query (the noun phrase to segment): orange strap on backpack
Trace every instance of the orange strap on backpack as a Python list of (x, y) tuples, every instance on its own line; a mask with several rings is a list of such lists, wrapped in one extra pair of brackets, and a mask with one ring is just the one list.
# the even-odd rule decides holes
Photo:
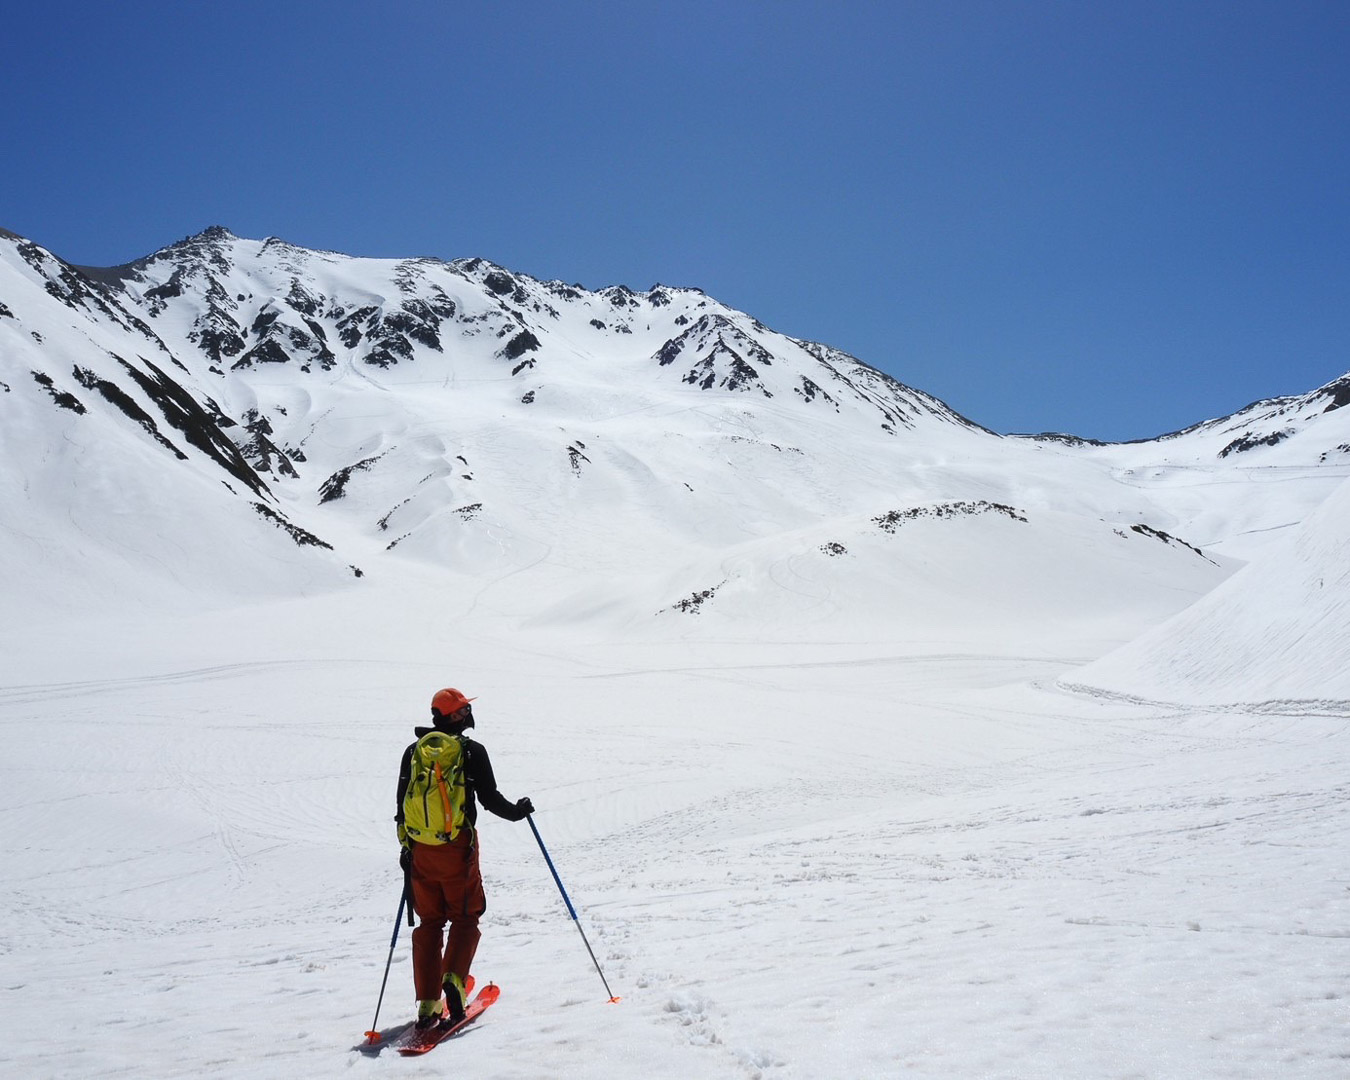
[(453, 808), (446, 784), (443, 777), (439, 762), (434, 762), (434, 770), (437, 782), (442, 798), (444, 815), (446, 824), (447, 836), (451, 835), (454, 826)]

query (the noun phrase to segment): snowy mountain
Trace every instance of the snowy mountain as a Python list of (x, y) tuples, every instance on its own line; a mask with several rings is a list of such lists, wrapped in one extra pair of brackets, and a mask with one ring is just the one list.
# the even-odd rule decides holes
[[(82, 269), (11, 233), (0, 237), (0, 338), (5, 564), (18, 568), (13, 593), (58, 605), (123, 598), (188, 607), (357, 586), (360, 581), (434, 570), (476, 605), (511, 619), (570, 624), (581, 611), (611, 632), (640, 633), (706, 615), (752, 634), (878, 620), (903, 637), (932, 637), (934, 625), (988, 623), (986, 607), (1031, 611), (1047, 625), (1093, 624), (1092, 594), (1117, 576), (1139, 586), (1119, 593), (1145, 627), (1205, 592), (1322, 500), (1350, 463), (1349, 377), (1302, 397), (1268, 402), (1148, 443), (1106, 446), (1068, 437), (1004, 438), (832, 347), (787, 337), (695, 290), (656, 285), (644, 292), (539, 281), (482, 260), (367, 260), (235, 236), (216, 226), (124, 267)], [(1281, 479), (1277, 500), (1251, 499), (1249, 481)]]
[(359, 1058), (379, 993), (385, 1047), (415, 1014), (406, 935), (388, 943), (402, 885), (391, 818), (396, 762), (436, 687), (469, 692), (504, 794), (526, 795), (619, 1003), (608, 1003), (528, 828), (480, 815), (488, 910), (474, 974), (502, 986), (501, 1003), (430, 1065), (486, 1077), (1115, 1077), (1342, 1078), (1345, 1072), (1345, 776), (1349, 764), (1350, 420), (1345, 379), (1151, 441), (1108, 446), (1072, 436), (1002, 437), (835, 349), (785, 336), (691, 288), (585, 290), (476, 261), (368, 260), (239, 238), (214, 228), (123, 268), (78, 269), (26, 239), (0, 234), (0, 720), (2, 751), (0, 1070), (17, 1076), (284, 1077), (391, 1066)]
[[(484, 528), (513, 533), (506, 547), (530, 545), (539, 531), (571, 533), (589, 510), (603, 521), (636, 496), (657, 532), (699, 530), (700, 504), (728, 496), (714, 490), (730, 458), (797, 452), (774, 443), (817, 414), (894, 437), (920, 423), (977, 431), (938, 402), (827, 348), (791, 341), (691, 290), (611, 288), (598, 293), (517, 276), (477, 259), (462, 262), (362, 260), (237, 238), (215, 227), (128, 267), (81, 271), (16, 236), (0, 240), (0, 315), (8, 411), (25, 429), (6, 426), (6, 479), (29, 518), (75, 519), (98, 537), (102, 519), (131, 504), (172, 531), (182, 511), (232, 514), (240, 536), (268, 562), (279, 557), (275, 532), (308, 550), (303, 572), (329, 576), (343, 562), (324, 537), (336, 534), (361, 557), (394, 547), (436, 558), (474, 549)], [(786, 492), (751, 482), (735, 494), (772, 518), (779, 503), (808, 504), (832, 486), (817, 471), (814, 487)], [(69, 474), (29, 487), (35, 469), (61, 465), (106, 474), (95, 492)], [(190, 537), (175, 537), (184, 558), (165, 567), (182, 572), (219, 546), (219, 522), (194, 552)]]

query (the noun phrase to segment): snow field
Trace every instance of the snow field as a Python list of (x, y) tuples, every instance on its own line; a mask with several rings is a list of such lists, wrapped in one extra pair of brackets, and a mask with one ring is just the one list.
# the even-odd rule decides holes
[[(692, 639), (643, 645), (435, 624), (433, 598), (379, 608), (366, 595), (160, 621), (100, 647), (96, 625), (82, 641), (92, 679), (61, 682), (40, 634), (28, 683), (9, 669), (0, 698), (5, 741), (3, 1071), (32, 1077), (147, 1076), (440, 1075), (464, 1063), (478, 1077), (890, 1077), (1342, 1077), (1349, 1057), (1344, 974), (1350, 942), (1344, 858), (1347, 718), (1153, 706), (1056, 690), (1055, 679), (1080, 662), (1026, 636), (1005, 650), (922, 656), (876, 642), (793, 646)], [(475, 974), (503, 985), (503, 999), (466, 1038), (417, 1062), (353, 1051), (371, 1020), (399, 894), (391, 796), (398, 757), (435, 686), (450, 682), (479, 695), (477, 735), (489, 746), (504, 793), (535, 798), (538, 824), (621, 1004), (610, 1006), (526, 826), (486, 817), (481, 833), (490, 906)], [(411, 1012), (407, 927), (402, 928), (380, 1026), (392, 1028)], [(74, 999), (96, 1017), (72, 1039), (59, 1019)], [(59, 781), (51, 756), (99, 763)], [(292, 642), (291, 660), (262, 660), (279, 640)]]
[(1343, 711), (1350, 700), (1350, 668), (1346, 663), (1346, 643), (1350, 638), (1350, 481), (1343, 481), (1306, 520), (1280, 539), (1276, 547), (1190, 607), (1072, 677), (1089, 688), (1193, 702), (1261, 702), (1290, 711)]
[[(37, 249), (0, 243), (1, 322), (0, 587), (0, 1074), (28, 1077), (286, 1077), (345, 1073), (543, 1077), (1343, 1078), (1350, 1071), (1345, 860), (1350, 410), (1342, 381), (1146, 443), (1110, 447), (998, 438), (828, 348), (792, 341), (697, 293), (580, 292), (476, 262), (357, 260), (210, 232), (151, 260), (126, 294), (97, 296)], [(476, 974), (504, 986), (502, 1002), (461, 1041), (416, 1062), (358, 1052), (379, 987), (400, 885), (392, 823), (395, 764), (435, 689), (450, 683), (479, 696), (480, 728), (507, 796), (532, 795), (542, 830), (622, 1004), (606, 999), (527, 828), (486, 817), (481, 829), (490, 906)], [(214, 363), (199, 342), (231, 310), (253, 344), (287, 342), (287, 359)], [(394, 1031), (412, 1012), (407, 929), (402, 930), (380, 1026)], [(250, 477), (210, 433), (250, 452), (286, 518), (257, 513)], [(149, 389), (151, 362), (169, 368), (194, 423)], [(397, 365), (378, 357), (393, 319), (413, 335)], [(273, 473), (279, 447), (293, 456), (298, 476)]]

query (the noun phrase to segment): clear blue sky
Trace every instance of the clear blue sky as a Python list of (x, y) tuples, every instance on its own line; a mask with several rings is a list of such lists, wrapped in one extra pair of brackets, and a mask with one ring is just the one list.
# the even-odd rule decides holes
[(79, 264), (124, 263), (210, 225), (366, 256), (481, 256), (536, 276), (585, 284), (694, 285), (782, 331), (839, 346), (999, 431), (1061, 430), (1106, 439), (1146, 437), (1231, 411), (1261, 397), (1312, 389), (1350, 368), (1350, 1), (1143, 0), (854, 2), (481, 2), (475, 0), (10, 4), (0, 54), (0, 222)]

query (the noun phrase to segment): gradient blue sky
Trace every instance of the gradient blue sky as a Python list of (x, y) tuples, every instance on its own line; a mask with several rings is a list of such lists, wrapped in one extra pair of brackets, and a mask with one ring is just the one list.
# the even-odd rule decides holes
[(1232, 411), (1258, 398), (1310, 389), (1350, 370), (1350, 10), (1348, 0), (1040, 2), (498, 2), (129, 2), (9, 5), (0, 55), (0, 222), (74, 262), (101, 266), (129, 261), (210, 225), (366, 256), (483, 256), (521, 272), (598, 286), (693, 285), (785, 332), (838, 346), (999, 431), (1061, 430), (1109, 440), (1147, 437)]

